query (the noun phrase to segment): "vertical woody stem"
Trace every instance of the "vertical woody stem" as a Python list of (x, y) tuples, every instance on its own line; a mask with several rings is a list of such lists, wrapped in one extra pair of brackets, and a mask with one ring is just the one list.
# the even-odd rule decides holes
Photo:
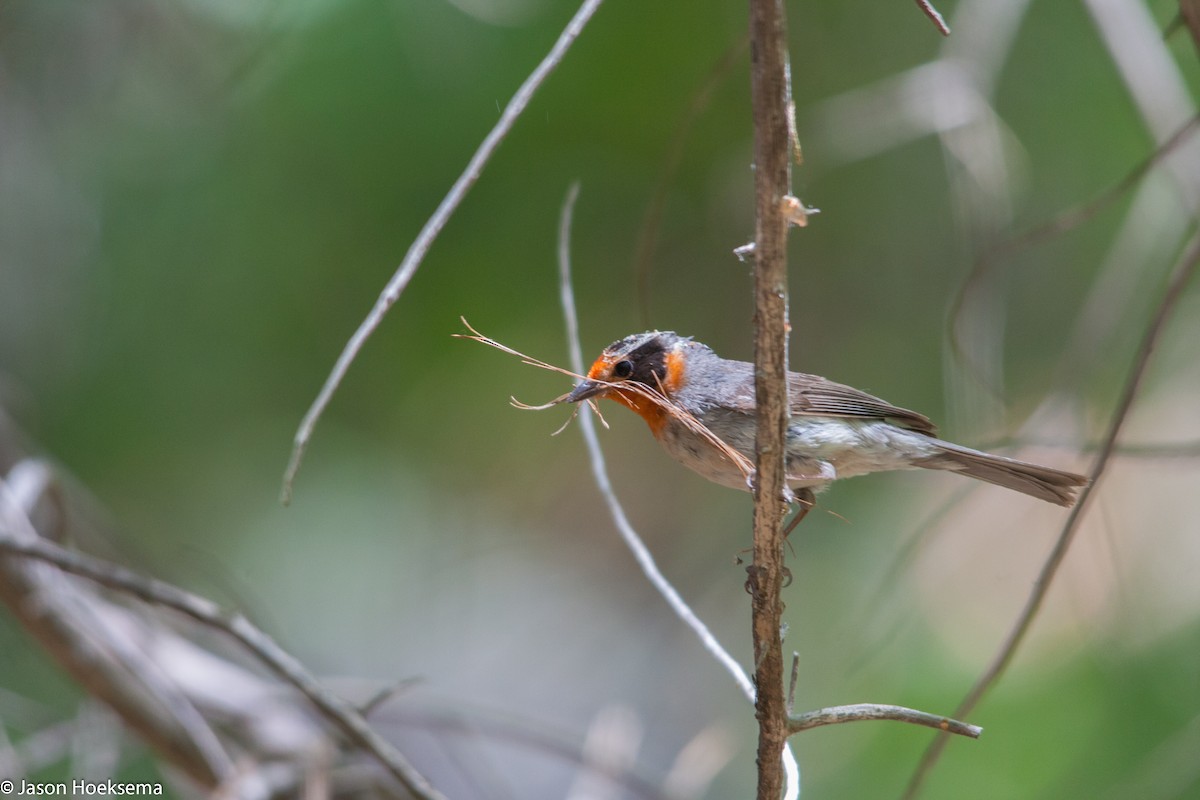
[(787, 224), (782, 201), (790, 191), (789, 132), (789, 90), (786, 29), (782, 0), (750, 0), (751, 63), (756, 209), (755, 255), (755, 385), (757, 408), (756, 469), (754, 520), (754, 563), (750, 570), (756, 689), (756, 714), (760, 728), (758, 751), (758, 800), (779, 800), (783, 786), (782, 752), (787, 736), (787, 713), (784, 692), (784, 667), (780, 635), (783, 606), (781, 591), (784, 578), (782, 520), (785, 483), (785, 436), (788, 417), (787, 379)]

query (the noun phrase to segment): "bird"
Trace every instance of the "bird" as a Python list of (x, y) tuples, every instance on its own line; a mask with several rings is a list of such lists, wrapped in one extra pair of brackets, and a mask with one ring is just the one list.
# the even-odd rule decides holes
[[(814, 375), (788, 371), (789, 418), (786, 430), (785, 481), (796, 497), (810, 498), (837, 480), (876, 472), (919, 468), (954, 472), (1066, 507), (1073, 506), (1088, 479), (1081, 475), (978, 450), (937, 438), (935, 425), (925, 415), (891, 404), (866, 392)], [(562, 400), (573, 403), (599, 398), (612, 399), (643, 417), (657, 441), (671, 457), (710, 481), (730, 488), (753, 491), (747, 464), (753, 464), (756, 427), (754, 364), (720, 357), (709, 346), (671, 331), (650, 331), (624, 337), (605, 348), (586, 374)]]

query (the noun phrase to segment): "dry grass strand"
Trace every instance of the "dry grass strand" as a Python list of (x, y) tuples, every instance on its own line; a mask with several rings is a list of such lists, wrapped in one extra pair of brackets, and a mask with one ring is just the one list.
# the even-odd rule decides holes
[[(747, 457), (727, 444), (694, 416), (670, 400), (661, 390), (635, 382), (614, 383), (596, 380), (595, 382), (641, 396), (649, 400), (712, 445), (735, 465), (749, 481), (754, 474), (754, 466)], [(520, 352), (483, 334), (468, 323), (464, 316), (459, 318), (470, 334), (454, 334), (454, 337), (478, 342), (517, 357), (525, 364), (569, 376), (577, 380), (594, 380)], [(564, 394), (544, 404), (530, 405), (510, 397), (510, 402), (514, 407), (524, 410), (545, 410), (565, 402), (569, 394)], [(597, 413), (604, 425), (608, 427), (594, 402), (589, 400), (589, 404)], [(565, 428), (576, 415), (572, 415), (556, 434)]]

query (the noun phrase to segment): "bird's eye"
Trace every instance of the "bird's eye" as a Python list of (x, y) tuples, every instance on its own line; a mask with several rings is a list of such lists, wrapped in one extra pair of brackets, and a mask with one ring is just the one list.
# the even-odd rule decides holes
[(622, 360), (613, 366), (613, 375), (618, 378), (627, 378), (632, 374), (634, 367), (633, 363), (628, 360)]

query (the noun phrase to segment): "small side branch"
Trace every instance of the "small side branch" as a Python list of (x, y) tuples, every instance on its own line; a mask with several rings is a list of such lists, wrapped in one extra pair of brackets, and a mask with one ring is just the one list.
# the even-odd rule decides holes
[(951, 31), (943, 16), (932, 4), (929, 0), (916, 0), (917, 5), (921, 10), (934, 24), (940, 33), (944, 36), (949, 36)]
[(308, 444), (316, 425), (360, 350), (408, 285), (435, 240), (463, 200), (502, 141), (507, 136), (542, 84), (561, 62), (567, 51), (599, 7), (603, 0), (584, 0), (549, 52), (520, 86), (505, 108), (498, 121), (479, 146), (466, 167), (422, 229), (364, 320), (347, 343), (313, 403), (305, 415), (294, 437), (292, 453), (285, 471), (280, 501), (285, 505), (290, 503), (294, 481)]
[(819, 709), (788, 717), (788, 733), (793, 734), (820, 726), (872, 720), (893, 720), (932, 728), (949, 733), (976, 739), (981, 735), (983, 728), (953, 719), (901, 706), (877, 704), (854, 704)]
[[(590, 414), (581, 414), (580, 425), (587, 448), (595, 482), (607, 505), (617, 530), (650, 584), (657, 590), (677, 617), (693, 631), (706, 651), (728, 672), (747, 699), (754, 704), (756, 691), (751, 679), (662, 573), (648, 548), (630, 522), (611, 484), (602, 450)], [(563, 312), (572, 369), (578, 374), (583, 372), (584, 366), (579, 334), (579, 326), (571, 274), (570, 237), (574, 208), (579, 188), (577, 182), (569, 190), (561, 212), (558, 247), (560, 301)], [(785, 739), (782, 754), (784, 771), (789, 776), (799, 776), (799, 767)], [(798, 791), (798, 777), (792, 781)]]
[[(956, 716), (965, 716), (973, 710), (1006, 670), (1031, 627), (1076, 535), (1101, 479), (1114, 454), (1119, 437), (1137, 396), (1153, 351), (1186, 288), (1200, 268), (1200, 235), (1191, 240), (1186, 251), (1177, 264), (1155, 312), (1148, 325), (1126, 377), (1124, 388), (1113, 412), (1100, 451), (1088, 476), (1089, 482), (1082, 490), (1035, 582), (1023, 609), (990, 663), (955, 711)], [(947, 741), (946, 736), (938, 736), (928, 747), (911, 778), (903, 798), (909, 800), (917, 797), (928, 773), (938, 761)]]
[[(753, 703), (755, 691), (750, 678), (659, 569), (652, 554), (629, 520), (613, 488), (608, 475), (605, 459), (590, 414), (584, 412), (580, 419), (580, 426), (589, 456), (593, 477), (621, 537), (648, 581), (660, 594), (677, 617), (693, 631), (705, 649), (732, 677), (744, 695)], [(572, 369), (577, 373), (584, 372), (584, 365), (571, 272), (570, 239), (574, 208), (580, 185), (576, 183), (570, 187), (561, 212), (558, 245), (560, 303), (563, 312)]]

